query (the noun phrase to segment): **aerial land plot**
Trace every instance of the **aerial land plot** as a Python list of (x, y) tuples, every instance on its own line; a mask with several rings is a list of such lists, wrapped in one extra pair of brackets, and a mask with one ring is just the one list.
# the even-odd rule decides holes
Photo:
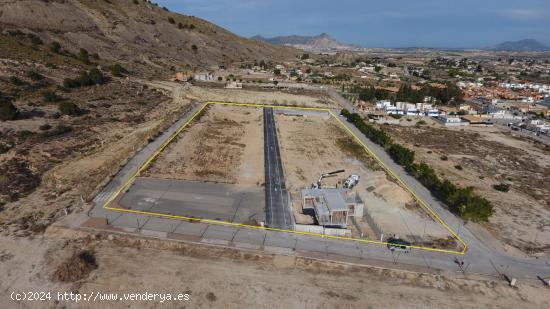
[(142, 175), (148, 177), (234, 184), (246, 186), (259, 186), (264, 182), (263, 161), (263, 118), (261, 109), (255, 108), (215, 105), (210, 105), (197, 119), (168, 146)]
[[(501, 241), (508, 252), (526, 253), (538, 255), (548, 253), (550, 249), (550, 193), (550, 146), (513, 134), (498, 127), (483, 127), (445, 128), (439, 124), (428, 126), (387, 126), (386, 129), (394, 139), (414, 150), (418, 159), (431, 165), (443, 177), (462, 186), (471, 186), (494, 205), (495, 213), (485, 225), (494, 236)], [(494, 185), (507, 184), (507, 192), (496, 190)]]
[[(322, 174), (342, 169), (346, 172), (323, 180), (323, 186), (340, 186), (349, 174), (360, 175), (360, 182), (354, 189), (365, 203), (364, 216), (351, 225), (352, 237), (360, 237), (370, 239), (378, 239), (377, 230), (387, 236), (395, 234), (418, 245), (451, 248), (455, 248), (456, 243), (445, 228), (431, 218), (423, 208), (417, 204), (412, 196), (390, 178), (355, 140), (340, 126), (336, 120), (325, 113), (307, 113), (299, 115), (279, 111), (276, 117), (285, 175), (292, 200), (294, 215), (298, 224), (314, 224), (313, 218), (302, 212), (301, 189), (310, 187)], [(373, 220), (367, 220), (368, 215)]]
[(261, 109), (214, 105), (210, 105), (200, 113), (188, 127), (178, 135), (140, 175), (125, 194), (116, 202), (119, 207), (145, 212), (169, 215), (195, 219), (206, 219), (252, 225), (259, 225), (265, 221), (265, 204), (263, 154), (263, 118)]

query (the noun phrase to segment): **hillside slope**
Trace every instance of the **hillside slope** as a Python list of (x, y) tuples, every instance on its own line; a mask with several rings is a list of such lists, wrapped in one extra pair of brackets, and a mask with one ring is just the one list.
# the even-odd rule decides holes
[(295, 57), (299, 53), (292, 48), (279, 46), (240, 37), (224, 29), (198, 18), (173, 13), (143, 0), (111, 0), (107, 1), (85, 0), (50, 0), (46, 1), (26, 0), (0, 1), (0, 26), (3, 30), (19, 30), (36, 35), (47, 44), (56, 41), (65, 49), (73, 53), (83, 47), (91, 53), (96, 53), (103, 59), (120, 61), (143, 67), (155, 67), (159, 69), (174, 66), (179, 70), (193, 67), (205, 67), (247, 60), (280, 60)]
[(281, 36), (270, 38), (266, 38), (259, 35), (252, 37), (253, 39), (278, 45), (291, 46), (300, 49), (312, 52), (327, 52), (351, 50), (358, 49), (359, 47), (342, 43), (325, 33), (315, 36), (300, 36), (296, 35), (286, 36)]

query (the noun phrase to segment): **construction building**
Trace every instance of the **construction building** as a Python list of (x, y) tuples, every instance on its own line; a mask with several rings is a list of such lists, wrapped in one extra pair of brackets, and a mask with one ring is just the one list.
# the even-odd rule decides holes
[(329, 227), (346, 228), (348, 224), (348, 217), (362, 217), (364, 204), (358, 195), (350, 189), (340, 188), (325, 188), (319, 189), (314, 188), (310, 189), (305, 189), (301, 190), (303, 207), (303, 213), (311, 215), (315, 217), (319, 225), (325, 227)]

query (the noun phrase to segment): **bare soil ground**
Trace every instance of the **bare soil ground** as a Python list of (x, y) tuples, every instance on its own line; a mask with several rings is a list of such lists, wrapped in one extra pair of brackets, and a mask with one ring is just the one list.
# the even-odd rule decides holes
[(326, 108), (339, 108), (339, 105), (326, 95), (309, 96), (282, 92), (257, 91), (238, 89), (226, 89), (212, 88), (190, 87), (189, 97), (202, 101), (213, 101), (234, 102), (254, 104), (272, 104), (279, 105), (300, 106)]
[[(418, 161), (425, 161), (435, 168), (441, 176), (449, 179), (463, 186), (472, 186), (483, 196), (493, 203), (495, 209), (495, 213), (487, 226), (496, 238), (507, 244), (519, 249), (526, 253), (548, 254), (550, 249), (550, 185), (550, 151), (549, 147), (525, 138), (515, 137), (509, 132), (497, 127), (480, 127), (448, 128), (435, 124), (424, 126), (387, 126), (386, 128), (393, 138), (415, 150)], [(503, 183), (510, 184), (510, 192), (502, 192), (495, 190), (492, 185)]]
[[(68, 308), (94, 308), (99, 305), (111, 308), (148, 308), (160, 306), (174, 308), (184, 307), (189, 308), (271, 308), (275, 307), (294, 308), (476, 308), (484, 307), (499, 308), (543, 308), (550, 300), (547, 288), (520, 281), (518, 289), (509, 288), (503, 281), (497, 282), (474, 277), (458, 278), (451, 275), (437, 276), (400, 271), (347, 265), (290, 257), (266, 255), (213, 247), (169, 243), (161, 241), (143, 240), (116, 236), (110, 240), (103, 236), (89, 238), (72, 236), (67, 239), (52, 237), (17, 239), (5, 237), (0, 238), (3, 246), (0, 252), (0, 271), (3, 279), (0, 283), (0, 297), (8, 307), (13, 306), (28, 308), (55, 306), (54, 302), (45, 303), (23, 302), (15, 303), (8, 300), (11, 291), (72, 291), (82, 293), (187, 293), (191, 296), (188, 302), (165, 303), (130, 301), (96, 303), (92, 302), (70, 303), (61, 302), (56, 305)], [(74, 268), (79, 275), (60, 281), (56, 274), (66, 267)], [(78, 257), (83, 251), (92, 254), (93, 263), (87, 258)]]
[[(64, 214), (64, 210), (73, 211), (82, 210), (83, 201), (91, 199), (96, 191), (142, 145), (169, 126), (178, 117), (191, 108), (191, 101), (183, 97), (177, 85), (172, 84), (170, 89), (158, 89), (130, 79), (113, 78), (105, 84), (68, 90), (60, 88), (59, 83), (66, 77), (75, 77), (75, 68), (61, 63), (57, 66), (47, 67), (39, 63), (31, 63), (0, 58), (0, 91), (13, 97), (19, 112), (17, 119), (0, 123), (0, 145), (6, 146), (0, 156), (0, 231), (5, 234), (28, 235), (42, 232), (48, 225)], [(79, 115), (59, 115), (59, 102), (73, 102), (80, 110)], [(47, 102), (45, 92), (56, 92), (58, 102)], [(43, 76), (39, 81), (29, 78), (28, 71), (33, 71)], [(21, 81), (14, 84), (13, 77)]]
[(216, 105), (209, 105), (206, 111), (165, 150), (153, 163), (146, 172), (146, 176), (174, 179), (218, 182), (252, 186), (262, 185), (264, 176), (263, 167), (263, 124), (262, 109)]
[[(320, 174), (342, 169), (347, 172), (323, 180), (323, 185), (330, 186), (341, 185), (348, 175), (355, 174), (360, 176), (360, 181), (355, 189), (365, 204), (365, 209), (386, 235), (397, 234), (414, 242), (426, 242), (450, 236), (449, 232), (432, 220), (420, 206), (416, 205), (411, 195), (393, 181), (387, 175), (367, 153), (361, 146), (354, 141), (334, 119), (328, 116), (311, 115), (303, 116), (297, 116), (277, 114), (276, 119), (284, 168), (289, 190), (291, 194), (297, 221), (306, 224), (311, 223), (311, 219), (301, 213), (301, 205), (300, 190), (309, 186), (319, 178)], [(363, 236), (371, 239), (375, 237), (372, 230), (364, 220), (358, 220), (359, 229), (352, 225), (353, 236)]]

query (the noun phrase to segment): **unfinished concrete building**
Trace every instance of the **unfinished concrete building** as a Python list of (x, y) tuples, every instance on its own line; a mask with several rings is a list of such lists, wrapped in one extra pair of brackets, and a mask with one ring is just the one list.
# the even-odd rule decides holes
[(320, 226), (329, 227), (346, 228), (348, 224), (348, 217), (362, 217), (364, 204), (358, 195), (351, 190), (340, 188), (325, 188), (321, 189), (303, 189), (302, 192), (303, 213), (314, 216)]

